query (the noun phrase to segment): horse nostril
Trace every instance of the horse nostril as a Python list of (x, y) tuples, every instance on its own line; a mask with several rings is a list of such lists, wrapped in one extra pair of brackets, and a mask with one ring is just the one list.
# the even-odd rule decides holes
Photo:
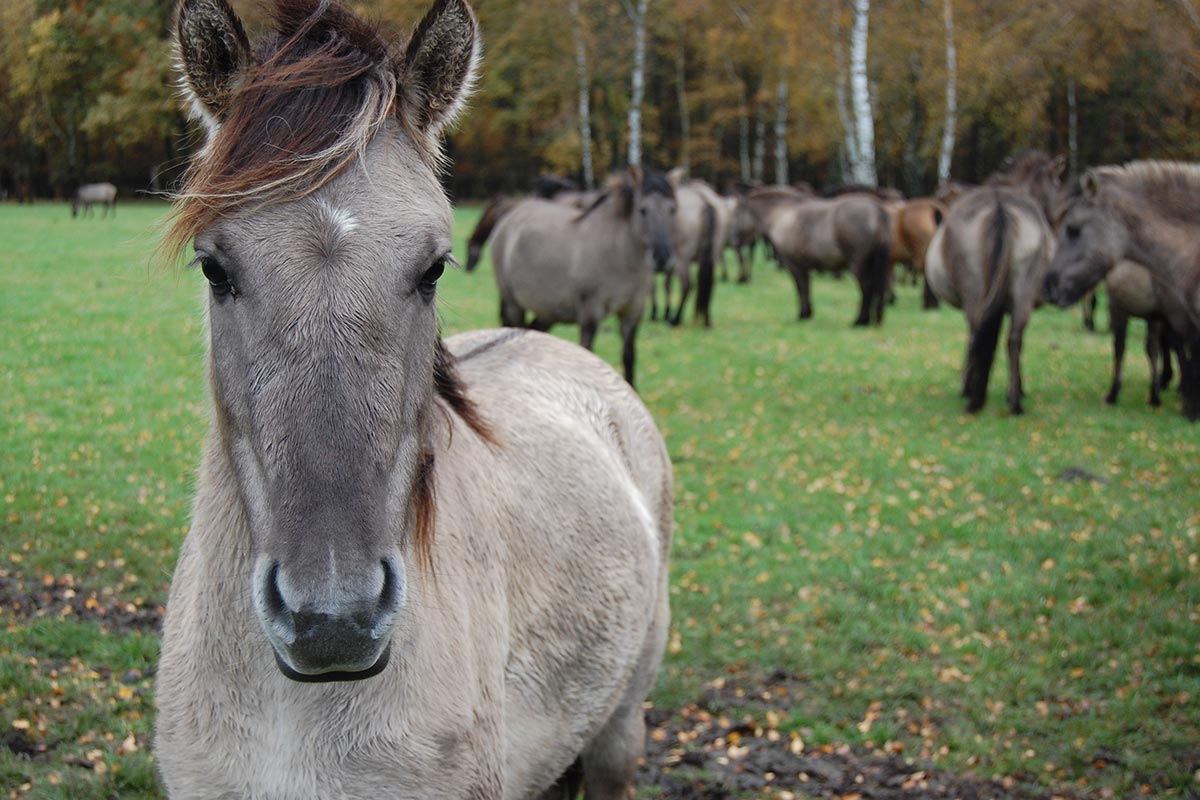
[(403, 577), (400, 573), (401, 568), (393, 559), (389, 558), (381, 561), (384, 576), (383, 585), (370, 621), (371, 636), (377, 638), (385, 634), (390, 626), (393, 618), (403, 603), (404, 597)]
[(274, 562), (263, 577), (263, 584), (260, 588), (263, 610), (271, 625), (279, 636), (286, 642), (291, 643), (296, 638), (294, 615), (287, 605), (278, 584), (279, 572), (279, 562)]

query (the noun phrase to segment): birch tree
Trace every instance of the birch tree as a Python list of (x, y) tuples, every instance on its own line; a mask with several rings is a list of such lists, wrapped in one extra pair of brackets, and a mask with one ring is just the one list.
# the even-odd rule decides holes
[(944, 11), (947, 73), (946, 82), (946, 118), (938, 164), (938, 185), (944, 185), (949, 181), (955, 136), (957, 105), (957, 95), (956, 91), (957, 71), (952, 4), (952, 0), (944, 0)]
[(569, 10), (572, 17), (574, 38), (576, 66), (578, 85), (578, 111), (580, 131), (582, 168), (585, 187), (590, 190), (594, 187), (594, 175), (592, 151), (592, 140), (590, 110), (590, 79), (587, 61), (583, 24), (578, 0), (569, 0)]
[(780, 78), (777, 84), (776, 95), (776, 109), (774, 133), (775, 139), (775, 184), (780, 185), (788, 185), (788, 172), (786, 128), (788, 86), (786, 80)]
[(874, 186), (877, 182), (875, 163), (873, 114), (867, 72), (867, 59), (870, 0), (854, 0), (854, 24), (851, 37), (851, 61), (850, 65), (851, 97), (854, 114), (855, 145), (857, 159), (852, 161), (853, 178), (855, 182)]
[(644, 92), (646, 45), (645, 38), (646, 34), (645, 27), (648, 0), (637, 0), (636, 10), (630, 9), (634, 25), (635, 44), (634, 53), (634, 62), (631, 79), (631, 100), (628, 115), (629, 140), (628, 145), (628, 162), (630, 166), (640, 166), (642, 157), (641, 148), (641, 109)]

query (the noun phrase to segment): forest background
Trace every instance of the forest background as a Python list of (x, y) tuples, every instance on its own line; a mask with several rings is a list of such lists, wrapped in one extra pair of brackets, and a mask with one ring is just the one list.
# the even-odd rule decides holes
[[(722, 187), (737, 179), (784, 183), (804, 180), (821, 189), (871, 176), (912, 196), (929, 192), (944, 178), (981, 181), (1011, 152), (1030, 146), (1068, 155), (1072, 173), (1088, 165), (1148, 157), (1196, 160), (1200, 153), (1200, 15), (1191, 0), (479, 0), (485, 55), (482, 77), (465, 122), (449, 138), (451, 192), (461, 200), (526, 189), (534, 175), (549, 171), (585, 181), (585, 140), (595, 180), (635, 159), (667, 168), (679, 164)], [(171, 71), (170, 31), (175, 0), (5, 0), (0, 5), (0, 197), (66, 197), (81, 182), (109, 180), (121, 187), (123, 196), (170, 189), (198, 138), (181, 113)], [(374, 18), (400, 44), (430, 0), (364, 0), (350, 5)], [(639, 152), (629, 146), (640, 28), (644, 27)], [(233, 0), (252, 32), (264, 18), (256, 0)]]

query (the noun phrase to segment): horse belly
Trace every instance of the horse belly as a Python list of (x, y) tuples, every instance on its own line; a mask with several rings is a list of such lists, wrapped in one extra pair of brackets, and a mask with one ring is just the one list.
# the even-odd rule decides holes
[(962, 308), (962, 301), (957, 287), (951, 277), (945, 254), (945, 243), (944, 228), (939, 228), (930, 243), (926, 253), (925, 276), (930, 288), (939, 299), (957, 308)]

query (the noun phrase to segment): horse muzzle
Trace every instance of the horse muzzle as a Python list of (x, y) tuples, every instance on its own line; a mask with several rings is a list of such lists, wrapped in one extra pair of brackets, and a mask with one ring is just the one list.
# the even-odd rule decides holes
[(394, 558), (379, 561), (381, 574), (373, 580), (360, 581), (357, 591), (348, 586), (319, 588), (323, 591), (307, 593), (296, 588), (283, 572), (279, 562), (267, 563), (263, 560), (256, 566), (254, 578), (255, 610), (274, 652), (279, 669), (289, 679), (305, 682), (362, 680), (381, 673), (389, 661), (391, 634), (395, 617), (404, 600), (402, 568)]

